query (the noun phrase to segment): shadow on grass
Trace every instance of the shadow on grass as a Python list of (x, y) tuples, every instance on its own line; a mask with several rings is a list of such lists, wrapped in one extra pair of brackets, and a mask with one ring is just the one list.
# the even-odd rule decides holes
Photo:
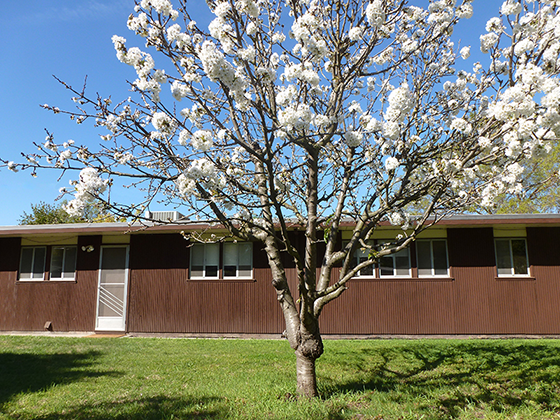
[(56, 354), (34, 354), (0, 353), (0, 405), (21, 393), (37, 392), (52, 386), (71, 383), (85, 378), (120, 374), (116, 372), (103, 372), (94, 370), (94, 358), (100, 354), (94, 351), (80, 353)]
[(225, 401), (221, 403), (219, 398), (207, 397), (194, 399), (189, 397), (175, 398), (164, 396), (153, 396), (144, 398), (96, 404), (83, 404), (65, 409), (63, 413), (52, 413), (44, 416), (34, 417), (35, 420), (78, 420), (82, 419), (95, 420), (145, 420), (178, 419), (222, 419), (226, 417), (228, 411)]
[[(338, 357), (341, 369), (352, 371), (351, 379), (345, 382), (334, 381), (325, 387), (325, 396), (329, 397), (339, 392), (359, 391), (382, 392), (395, 402), (414, 404), (419, 411), (438, 412), (455, 418), (465, 407), (483, 407), (502, 412), (526, 406), (542, 410), (560, 410), (560, 348), (555, 345), (545, 345), (527, 342), (522, 343), (503, 340), (462, 343), (445, 342), (429, 343), (406, 343), (400, 346), (361, 349), (361, 354), (354, 353), (352, 358)], [(341, 362), (346, 359), (356, 362)]]

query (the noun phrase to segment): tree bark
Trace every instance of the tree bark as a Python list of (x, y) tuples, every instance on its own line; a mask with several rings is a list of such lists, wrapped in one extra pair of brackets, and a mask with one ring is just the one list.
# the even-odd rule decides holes
[(313, 398), (318, 396), (317, 384), (316, 381), (315, 358), (307, 357), (298, 350), (296, 350), (297, 382), (297, 391), (300, 396), (309, 398)]
[(302, 397), (313, 398), (318, 396), (316, 378), (315, 361), (322, 355), (324, 350), (322, 340), (318, 326), (318, 319), (309, 314), (300, 314), (300, 323), (296, 338), (297, 342), (297, 347), (295, 347), (297, 375), (297, 388), (298, 394)]

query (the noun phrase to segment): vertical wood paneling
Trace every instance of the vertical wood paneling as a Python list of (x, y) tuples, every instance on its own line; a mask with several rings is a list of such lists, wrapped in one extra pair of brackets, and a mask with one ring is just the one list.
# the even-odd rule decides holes
[[(129, 320), (129, 332), (225, 333), (282, 333), (283, 325), (274, 290), (271, 285), (271, 277), (269, 268), (257, 268), (263, 266), (263, 251), (257, 248), (254, 251), (254, 281), (218, 280), (188, 280), (189, 255), (188, 244), (179, 234), (162, 234), (160, 235), (135, 235), (131, 239), (131, 262)], [(165, 265), (173, 268), (165, 270), (162, 276), (162, 269)]]
[(529, 262), (531, 266), (531, 273), (535, 278), (535, 291), (537, 303), (535, 313), (529, 315), (535, 317), (535, 322), (534, 329), (536, 333), (543, 334), (558, 334), (560, 330), (560, 227), (537, 227), (535, 228), (527, 228), (527, 238), (529, 258)]
[[(6, 238), (0, 239), (0, 247), (1, 255), (11, 256), (10, 260), (2, 259), (6, 265), (0, 266), (0, 294), (4, 301), (0, 310), (0, 330), (37, 331), (44, 329), (45, 322), (50, 321), (55, 331), (90, 331), (94, 330), (97, 277), (97, 270), (92, 268), (92, 261), (98, 261), (101, 237), (80, 237), (78, 241), (77, 270), (76, 282), (55, 281), (17, 282), (20, 253), (19, 238), (16, 245), (14, 239)], [(95, 251), (90, 253), (81, 252), (81, 246), (87, 243), (95, 246)]]
[[(558, 244), (560, 228), (527, 228), (527, 240), (532, 279), (496, 279), (493, 232), (492, 227), (476, 228), (448, 228), (448, 242), (451, 279), (400, 279), (352, 280), (341, 297), (326, 306), (321, 316), (320, 326), (322, 333), (343, 334), (560, 334), (560, 248)], [(140, 234), (131, 236), (128, 317), (129, 332), (210, 333), (281, 333), (284, 329), (284, 320), (277, 301), (265, 253), (256, 245), (254, 251), (254, 281), (191, 281), (188, 276), (189, 258), (188, 243), (178, 234)], [(56, 331), (89, 331), (94, 330), (98, 265), (101, 236), (81, 236), (78, 242), (78, 270), (76, 282), (17, 282), (20, 248), (19, 238), (0, 238), (0, 330), (42, 330), (45, 321), (51, 321)], [(288, 266), (286, 272), (292, 292), (297, 300), (297, 280), (295, 268)], [(96, 251), (89, 253), (81, 251), (82, 245), (94, 245)], [(338, 281), (338, 271), (334, 270), (332, 282)], [(293, 234), (294, 243), (302, 242)]]
[(448, 242), (449, 260), (451, 268), (451, 274), (454, 279), (454, 286), (453, 301), (454, 311), (451, 315), (455, 320), (455, 333), (460, 334), (492, 333), (492, 321), (490, 317), (490, 310), (489, 289), (495, 280), (493, 233), (492, 228), (474, 228), (472, 229), (448, 229)]
[(16, 285), (21, 240), (18, 238), (0, 238), (0, 329), (5, 331), (14, 329), (16, 317), (21, 317), (24, 315), (17, 312), (16, 309), (17, 296)]

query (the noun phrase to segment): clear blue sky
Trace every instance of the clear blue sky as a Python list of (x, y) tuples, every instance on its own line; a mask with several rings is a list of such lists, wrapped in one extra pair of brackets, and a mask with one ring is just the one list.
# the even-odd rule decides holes
[[(132, 68), (117, 61), (111, 39), (112, 35), (117, 34), (126, 38), (130, 44), (142, 45), (126, 27), (127, 17), (133, 12), (134, 0), (38, 0), (14, 1), (3, 0), (0, 22), (0, 35), (3, 40), (0, 46), (0, 123), (2, 130), (0, 141), (0, 157), (21, 162), (21, 153), (34, 151), (33, 142), (44, 142), (45, 128), (54, 134), (57, 142), (73, 139), (78, 143), (96, 144), (99, 132), (86, 123), (78, 126), (66, 117), (43, 110), (39, 105), (46, 103), (64, 109), (72, 109), (71, 95), (51, 76), (53, 75), (76, 87), (81, 87), (87, 74), (89, 94), (99, 92), (103, 97), (111, 95), (115, 101), (129, 96), (126, 80), (134, 80), (137, 76)], [(61, 186), (68, 186), (69, 179), (75, 179), (77, 174), (67, 174), (59, 181), (60, 172), (41, 170), (34, 179), (28, 171), (14, 174), (3, 167), (0, 171), (0, 225), (14, 225), (25, 210), (29, 213), (31, 203), (42, 201), (53, 203)], [(462, 22), (456, 33), (461, 40), (461, 45), (472, 45), (473, 56), (468, 63), (473, 63), (479, 50), (478, 36), (484, 32), (485, 22), (497, 13), (502, 1), (490, 0), (474, 0), (474, 17)], [(207, 11), (204, 0), (193, 0), (189, 3), (191, 15), (197, 20), (197, 9)]]

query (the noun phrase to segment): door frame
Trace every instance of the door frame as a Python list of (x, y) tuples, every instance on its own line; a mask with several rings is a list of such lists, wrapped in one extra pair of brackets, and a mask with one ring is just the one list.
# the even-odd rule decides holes
[[(129, 265), (129, 258), (130, 246), (125, 244), (109, 244), (105, 245), (101, 245), (100, 250), (98, 275), (97, 288), (96, 310), (95, 317), (95, 331), (113, 331), (126, 332), (127, 324), (128, 298)], [(124, 283), (122, 317), (100, 317), (102, 321), (105, 318), (105, 321), (112, 321), (100, 327), (100, 318), (99, 314), (100, 296), (103, 255), (103, 251), (107, 248), (125, 248), (126, 252), (125, 256), (124, 279)]]

